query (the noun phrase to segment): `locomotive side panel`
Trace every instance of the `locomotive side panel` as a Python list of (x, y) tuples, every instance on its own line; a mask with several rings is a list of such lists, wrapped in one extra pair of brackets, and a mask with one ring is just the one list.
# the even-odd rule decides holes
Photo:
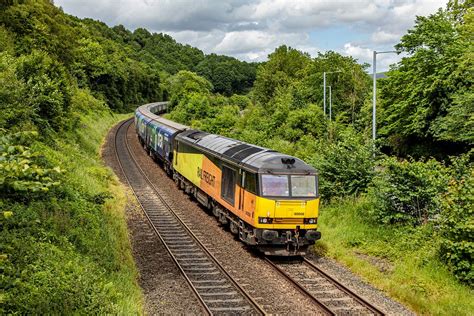
[[(230, 188), (225, 186), (229, 184), (223, 178), (222, 168), (230, 168), (218, 159), (200, 151), (182, 142), (178, 142), (174, 155), (174, 170), (196, 186), (225, 208), (249, 224), (254, 226), (254, 213), (255, 197), (251, 192), (246, 192), (239, 184), (238, 168), (233, 167), (235, 180)], [(245, 208), (244, 196), (248, 196), (250, 200)], [(231, 193), (230, 198), (226, 198), (225, 192), (223, 195), (223, 189)]]

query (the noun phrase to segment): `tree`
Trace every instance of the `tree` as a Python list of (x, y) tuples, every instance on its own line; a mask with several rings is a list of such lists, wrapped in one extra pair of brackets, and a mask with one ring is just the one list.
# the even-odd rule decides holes
[[(426, 17), (417, 17), (415, 27), (402, 37), (401, 42), (396, 46), (397, 50), (405, 52), (410, 56), (405, 58), (388, 73), (388, 78), (381, 82), (381, 102), (385, 115), (381, 125), (380, 134), (385, 137), (392, 148), (400, 154), (431, 155), (438, 151), (445, 152), (451, 148), (457, 151), (461, 150), (473, 141), (472, 134), (473, 117), (472, 94), (473, 77), (472, 34), (472, 5), (467, 1), (461, 5), (467, 10), (458, 10), (459, 4), (449, 3), (448, 8)], [(448, 141), (448, 146), (442, 141)]]
[[(370, 79), (366, 72), (367, 64), (360, 65), (353, 57), (348, 56), (344, 56), (332, 51), (318, 55), (305, 70), (305, 75), (301, 85), (302, 94), (305, 99), (314, 103), (318, 103), (322, 105), (323, 95), (323, 73), (327, 71), (326, 78), (326, 85), (332, 87), (332, 100), (333, 108), (332, 110), (333, 118), (337, 118), (339, 122), (346, 124), (355, 124), (360, 117), (360, 112), (370, 89)], [(330, 105), (327, 98), (327, 106)]]
[(209, 95), (213, 87), (211, 83), (205, 79), (192, 72), (183, 70), (179, 72), (175, 75), (169, 78), (167, 84), (167, 89), (172, 96), (171, 101), (170, 107), (172, 108), (175, 106), (190, 93), (196, 93), (200, 94)]
[(303, 77), (303, 71), (310, 62), (311, 60), (308, 54), (284, 45), (279, 47), (272, 53), (268, 56), (269, 60), (265, 63), (259, 66), (257, 72), (257, 77), (255, 82), (254, 93), (255, 100), (265, 107), (267, 107), (270, 100), (274, 97), (278, 87), (286, 88), (292, 84), (292, 82)]

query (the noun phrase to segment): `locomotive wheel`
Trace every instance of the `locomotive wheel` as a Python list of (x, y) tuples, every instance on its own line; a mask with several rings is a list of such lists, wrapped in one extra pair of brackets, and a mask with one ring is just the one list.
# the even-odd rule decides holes
[(219, 217), (219, 210), (218, 206), (214, 206), (212, 210), (213, 215), (217, 218)]
[(235, 235), (237, 235), (239, 231), (239, 229), (237, 225), (236, 225), (234, 221), (230, 221), (230, 231)]

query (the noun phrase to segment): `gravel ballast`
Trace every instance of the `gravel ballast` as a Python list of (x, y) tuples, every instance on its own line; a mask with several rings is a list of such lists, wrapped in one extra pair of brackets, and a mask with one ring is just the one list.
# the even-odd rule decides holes
[[(128, 192), (128, 201), (126, 217), (134, 259), (139, 272), (139, 277), (138, 282), (143, 291), (144, 299), (144, 312), (149, 315), (160, 314), (180, 314), (205, 315), (194, 294), (164, 247), (162, 243), (154, 232), (130, 190)], [(117, 126), (111, 130), (103, 147), (102, 156), (107, 165), (111, 167), (124, 183), (126, 182), (116, 159), (115, 151), (114, 136)]]

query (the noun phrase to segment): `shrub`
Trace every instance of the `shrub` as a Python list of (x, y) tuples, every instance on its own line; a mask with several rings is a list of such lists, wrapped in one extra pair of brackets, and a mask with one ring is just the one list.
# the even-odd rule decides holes
[(356, 195), (366, 190), (372, 179), (374, 167), (373, 148), (372, 143), (364, 141), (363, 137), (355, 133), (355, 131), (348, 129), (341, 134), (341, 140), (333, 143), (321, 142), (318, 150), (318, 154), (314, 156), (312, 164), (318, 169), (320, 176), (320, 192), (323, 197), (329, 199), (336, 196)]
[(59, 181), (54, 180), (55, 176), (60, 173), (60, 169), (56, 167), (51, 169), (43, 166), (38, 162), (40, 154), (29, 149), (24, 143), (30, 141), (37, 136), (37, 132), (19, 132), (12, 134), (0, 134), (0, 181), (1, 197), (14, 197), (24, 199), (38, 194), (47, 192), (51, 187), (59, 185)]
[(448, 169), (434, 159), (431, 159), (425, 162), (419, 161), (408, 160), (399, 161), (393, 157), (383, 160), (371, 186), (370, 195), (373, 201), (374, 205), (372, 212), (376, 219), (383, 223), (411, 223), (416, 224), (425, 223), (439, 215), (441, 209), (440, 198), (442, 193), (445, 192), (448, 180)]
[(440, 233), (442, 240), (440, 250), (440, 256), (448, 265), (450, 269), (458, 279), (472, 285), (474, 280), (474, 271), (473, 267), (474, 255), (474, 244), (473, 240), (474, 234), (474, 170), (468, 162), (468, 154), (463, 157), (456, 160), (453, 169), (453, 176), (449, 184), (447, 192), (442, 200), (442, 209), (440, 223)]

